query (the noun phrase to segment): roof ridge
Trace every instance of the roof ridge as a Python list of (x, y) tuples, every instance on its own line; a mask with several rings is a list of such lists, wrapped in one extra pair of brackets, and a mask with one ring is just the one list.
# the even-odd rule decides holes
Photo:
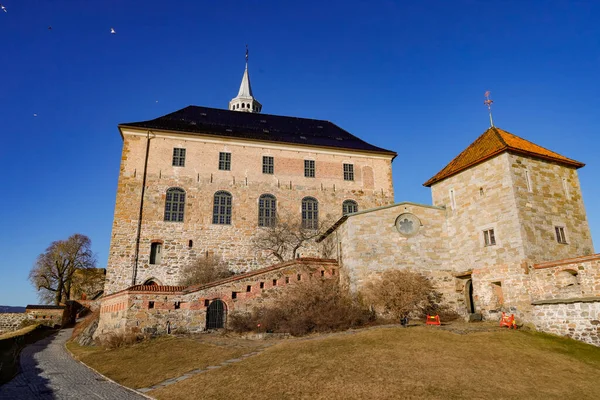
[(495, 134), (496, 136), (504, 146), (506, 148), (510, 147), (506, 142), (498, 130), (499, 129), (494, 126), (493, 126), (486, 131), (492, 130)]

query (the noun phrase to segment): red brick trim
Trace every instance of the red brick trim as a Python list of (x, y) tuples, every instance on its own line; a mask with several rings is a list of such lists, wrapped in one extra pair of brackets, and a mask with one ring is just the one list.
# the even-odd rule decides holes
[(297, 258), (299, 259), (292, 260), (249, 272), (237, 275), (207, 284), (203, 285), (197, 285), (188, 287), (185, 291), (186, 294), (189, 293), (237, 281), (277, 270), (294, 265), (306, 265), (317, 262), (321, 264), (326, 264), (337, 265), (337, 261), (334, 259), (306, 258)]
[(532, 267), (535, 269), (542, 269), (565, 265), (569, 264), (586, 262), (591, 261), (600, 260), (600, 253), (592, 255), (577, 257), (575, 258), (565, 259), (547, 262), (536, 264)]

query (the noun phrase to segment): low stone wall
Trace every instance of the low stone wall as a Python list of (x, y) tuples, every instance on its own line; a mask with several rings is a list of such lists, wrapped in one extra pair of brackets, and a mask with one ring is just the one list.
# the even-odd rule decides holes
[(112, 294), (103, 298), (100, 309), (100, 318), (95, 337), (137, 331), (155, 334), (181, 331), (198, 332), (206, 329), (207, 310), (214, 301), (221, 301), (225, 310), (224, 317), (226, 326), (228, 314), (234, 311), (247, 311), (272, 301), (284, 289), (299, 282), (316, 278), (337, 278), (339, 274), (338, 263), (334, 260), (303, 258), (250, 272), (205, 285), (188, 287), (180, 286), (135, 286), (123, 291)]
[(0, 313), (0, 334), (17, 330), (21, 327), (22, 322), (28, 319), (28, 314), (24, 313)]
[(532, 321), (539, 331), (565, 336), (591, 344), (600, 346), (600, 297), (594, 298), (579, 298), (560, 300), (551, 300), (535, 302), (533, 304)]

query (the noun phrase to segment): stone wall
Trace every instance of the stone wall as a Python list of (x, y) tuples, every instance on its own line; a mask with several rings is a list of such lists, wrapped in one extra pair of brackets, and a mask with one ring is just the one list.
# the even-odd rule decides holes
[[(367, 281), (389, 269), (410, 268), (423, 272), (432, 270), (451, 269), (447, 262), (447, 253), (445, 227), (445, 212), (443, 208), (419, 205), (412, 203), (400, 203), (390, 206), (350, 215), (344, 223), (328, 239), (337, 241), (339, 262), (342, 267), (342, 279), (354, 290), (358, 290)], [(417, 218), (414, 222), (416, 233), (409, 235), (404, 235), (399, 232), (396, 226), (397, 219), (404, 214), (412, 214)]]
[[(510, 170), (510, 162), (508, 153), (504, 153), (431, 186), (433, 205), (447, 208), (447, 228), (449, 259), (456, 270), (465, 270), (522, 261), (524, 255), (518, 213)], [(494, 229), (496, 244), (488, 246), (484, 244), (483, 230)], [(453, 192), (454, 201), (450, 198)]]
[[(510, 170), (513, 179), (515, 196), (525, 257), (535, 263), (593, 254), (594, 250), (580, 187), (577, 170), (571, 167), (567, 167), (551, 162), (511, 154), (507, 154), (509, 158)], [(557, 241), (555, 226), (559, 226), (564, 228), (567, 243), (563, 244)], [(527, 180), (527, 174), (529, 178), (529, 186)]]
[(600, 297), (594, 298), (585, 298), (565, 300), (550, 300), (537, 302), (533, 307), (532, 320), (538, 330), (545, 332), (568, 337), (598, 346), (600, 346)]
[(13, 331), (18, 330), (23, 322), (28, 319), (28, 314), (24, 313), (0, 313), (0, 334)]
[(206, 314), (208, 306), (216, 300), (223, 301), (227, 314), (236, 311), (249, 311), (256, 307), (267, 304), (287, 287), (306, 280), (325, 278), (335, 278), (339, 276), (338, 264), (333, 260), (312, 259), (306, 258), (276, 265), (229, 278), (207, 285), (191, 287), (175, 286), (138, 286), (105, 297), (101, 302), (100, 320), (95, 336), (100, 337), (110, 334), (137, 331), (161, 334), (179, 331), (199, 332), (206, 329)]
[[(151, 277), (163, 285), (175, 285), (179, 283), (179, 269), (209, 251), (223, 257), (240, 272), (268, 265), (274, 262), (252, 248), (251, 239), (258, 227), (258, 199), (261, 194), (271, 194), (276, 197), (278, 214), (284, 218), (301, 216), (301, 199), (309, 195), (318, 200), (320, 219), (338, 219), (342, 214), (342, 203), (346, 200), (355, 200), (361, 210), (393, 203), (393, 191), (391, 169), (391, 156), (355, 151), (316, 148), (272, 143), (246, 142), (235, 139), (219, 139), (181, 134), (175, 135), (153, 133), (150, 145), (137, 277), (136, 283), (142, 283)], [(145, 132), (128, 131), (124, 132), (124, 141), (108, 264), (105, 291), (107, 295), (130, 286), (135, 258), (135, 243), (138, 221), (146, 144)], [(186, 191), (185, 217), (183, 222), (164, 222), (164, 212), (166, 189), (177, 187)], [(231, 225), (212, 225), (213, 197), (218, 190), (224, 190), (232, 194), (232, 212)], [(150, 246), (153, 241), (161, 241), (163, 245), (161, 265), (149, 265)], [(172, 156), (174, 147), (187, 149), (185, 167), (172, 167)], [(231, 152), (231, 171), (218, 170), (219, 152)], [(316, 178), (304, 178), (304, 159), (316, 160)], [(262, 155), (272, 156), (274, 160), (274, 174), (262, 174)], [(343, 163), (354, 164), (354, 181), (345, 181), (343, 175)], [(314, 249), (302, 251), (302, 256), (318, 255)]]
[(27, 306), (26, 311), (28, 318), (35, 321), (35, 322), (50, 326), (52, 327), (57, 325), (62, 326), (69, 321), (69, 313), (70, 312), (66, 311), (67, 307), (61, 306)]

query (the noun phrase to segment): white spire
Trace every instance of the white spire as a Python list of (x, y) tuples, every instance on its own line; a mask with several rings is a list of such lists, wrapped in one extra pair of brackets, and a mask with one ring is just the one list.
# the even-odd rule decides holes
[(253, 97), (252, 92), (249, 75), (248, 72), (248, 65), (246, 62), (246, 67), (243, 75), (242, 80), (239, 91), (237, 97), (251, 98)]
[(231, 110), (256, 113), (261, 112), (262, 106), (253, 96), (250, 81), (248, 69), (248, 49), (246, 45), (246, 65), (245, 69), (240, 86), (239, 90), (238, 95), (229, 102), (229, 109)]

